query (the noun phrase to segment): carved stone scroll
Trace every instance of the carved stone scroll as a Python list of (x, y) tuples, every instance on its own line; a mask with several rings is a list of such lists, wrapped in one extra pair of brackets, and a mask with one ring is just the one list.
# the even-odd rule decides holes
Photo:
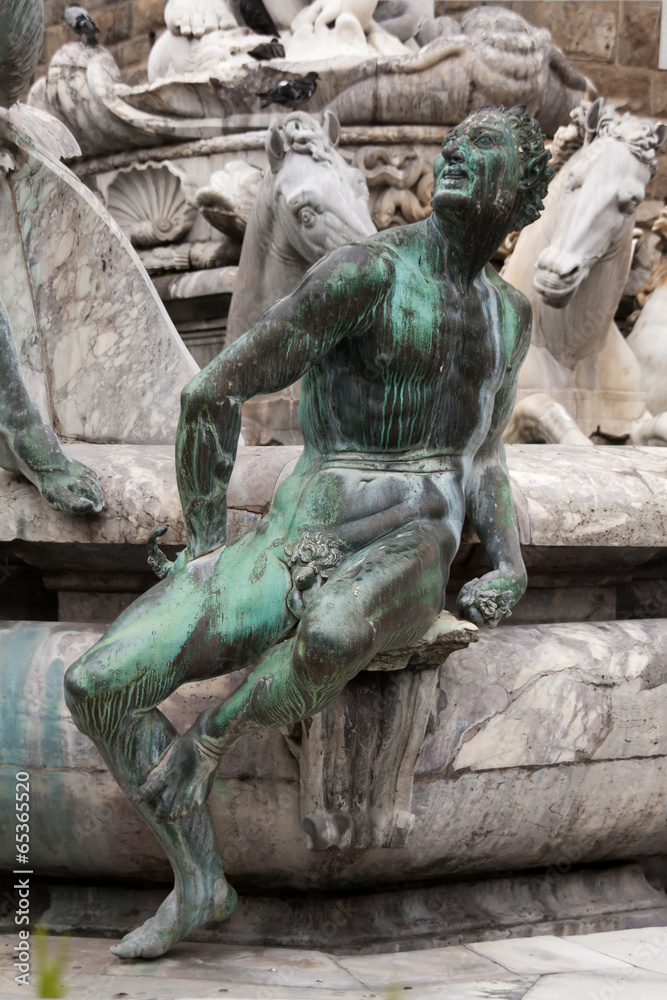
[(477, 627), (444, 611), (423, 638), (414, 645), (377, 656), (368, 667), (349, 683), (337, 700), (317, 715), (283, 731), (288, 746), (299, 762), (301, 822), (305, 843), (311, 849), (405, 847), (415, 819), (411, 809), (413, 777), (436, 697), (439, 668), (453, 650), (464, 648), (479, 638)]

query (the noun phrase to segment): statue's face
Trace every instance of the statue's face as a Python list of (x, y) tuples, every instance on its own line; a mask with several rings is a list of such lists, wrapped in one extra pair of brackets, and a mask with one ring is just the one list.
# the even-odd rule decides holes
[(506, 216), (514, 204), (522, 177), (522, 168), (518, 135), (500, 113), (484, 111), (471, 116), (447, 134), (443, 142), (442, 150), (434, 162), (434, 185), (431, 205), (437, 214), (446, 215), (448, 210), (468, 204), (470, 211), (488, 219), (488, 213), (495, 208), (498, 215)]

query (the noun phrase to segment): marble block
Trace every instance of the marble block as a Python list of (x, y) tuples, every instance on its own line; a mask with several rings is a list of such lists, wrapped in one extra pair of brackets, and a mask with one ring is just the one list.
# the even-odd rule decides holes
[[(348, 887), (369, 887), (529, 869), (534, 871), (538, 893), (550, 893), (552, 882), (576, 865), (657, 854), (667, 851), (666, 740), (664, 735), (667, 623), (650, 621), (507, 627), (485, 635), (467, 650), (452, 653), (440, 669), (439, 694), (433, 698), (426, 740), (415, 774), (412, 798), (414, 825), (405, 847), (394, 849), (308, 851), (301, 839), (298, 767), (281, 735), (274, 731), (243, 738), (222, 761), (209, 803), (227, 871), (237, 885), (344, 891)], [(0, 675), (3, 679), (0, 720), (4, 746), (0, 755), (1, 802), (14, 793), (11, 779), (17, 767), (30, 770), (34, 805), (31, 859), (42, 875), (92, 877), (133, 876), (160, 881), (169, 875), (166, 860), (107, 770), (93, 744), (76, 730), (64, 703), (62, 680), (66, 667), (101, 636), (104, 625), (0, 622)], [(181, 687), (162, 708), (182, 732), (198, 713), (229, 696), (247, 673), (241, 672)], [(646, 696), (631, 728), (623, 720), (628, 749), (604, 751), (605, 738), (616, 729), (615, 706), (640, 691)], [(11, 864), (10, 809), (0, 809), (1, 865)], [(642, 731), (662, 728), (662, 742), (647, 746)], [(590, 731), (577, 722), (590, 718)]]
[[(609, 549), (619, 561), (629, 548), (649, 551), (663, 549), (667, 546), (667, 451), (656, 447), (594, 447), (583, 452), (578, 446), (548, 445), (509, 445), (506, 450), (522, 546), (532, 553), (550, 550), (554, 559), (559, 549), (578, 549), (583, 560), (587, 553)], [(140, 525), (122, 510), (126, 494), (173, 525), (167, 543), (185, 545), (176, 485), (172, 447), (79, 444), (68, 447), (72, 457), (109, 476), (103, 484), (108, 509), (127, 522), (117, 530), (127, 543), (144, 546), (148, 517)], [(105, 544), (113, 543), (117, 535), (109, 532), (109, 513), (102, 519), (67, 520), (64, 515), (45, 509), (28, 485), (13, 474), (0, 470), (0, 542), (18, 539), (34, 542), (68, 542), (93, 541)], [(240, 448), (231, 481), (227, 504), (231, 511), (263, 514), (268, 510), (277, 485), (292, 471), (302, 449), (298, 446)], [(476, 541), (473, 533), (466, 530), (464, 544)], [(148, 477), (147, 486), (142, 485), (143, 471)]]
[(59, 161), (34, 145), (28, 149), (21, 141), (22, 160), (0, 185), (0, 257), (3, 261), (0, 290), (9, 315), (29, 387), (44, 416), (62, 438), (79, 441), (160, 444), (173, 442), (180, 408), (180, 389), (199, 370), (179, 337), (141, 263), (123, 233), (91, 191)]
[(585, 939), (576, 942), (604, 956), (609, 956), (623, 961), (635, 967), (667, 976), (667, 927), (653, 927), (651, 928), (634, 928), (614, 933), (606, 932), (587, 935)]

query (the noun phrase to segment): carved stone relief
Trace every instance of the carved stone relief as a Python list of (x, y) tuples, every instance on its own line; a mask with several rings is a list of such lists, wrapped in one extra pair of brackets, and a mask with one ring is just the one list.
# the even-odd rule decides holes
[(146, 247), (176, 242), (190, 229), (197, 215), (197, 209), (186, 196), (183, 187), (183, 174), (170, 163), (152, 164), (141, 164), (119, 171), (117, 177), (109, 184), (106, 195), (107, 208), (134, 246)]
[(477, 627), (444, 611), (424, 637), (414, 645), (377, 656), (365, 670), (352, 680), (334, 702), (317, 715), (282, 731), (289, 747), (299, 763), (301, 824), (306, 845), (313, 850), (357, 848), (405, 848), (415, 818), (411, 810), (413, 777), (433, 710), (437, 709), (438, 669), (453, 650), (462, 649), (479, 639)]
[(432, 163), (438, 149), (429, 157), (426, 153), (401, 147), (396, 150), (383, 146), (363, 146), (354, 155), (352, 162), (363, 174), (369, 187), (372, 218), (379, 230), (422, 220), (431, 213), (430, 199), (433, 186)]

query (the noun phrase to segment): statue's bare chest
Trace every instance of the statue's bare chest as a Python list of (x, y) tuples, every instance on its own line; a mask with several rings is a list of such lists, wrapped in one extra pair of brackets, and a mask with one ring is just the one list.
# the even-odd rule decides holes
[(372, 382), (409, 383), (455, 386), (500, 386), (505, 374), (506, 362), (502, 331), (502, 302), (495, 288), (485, 286), (463, 295), (450, 285), (420, 276), (408, 275), (412, 280), (397, 281), (396, 286), (376, 314), (371, 328), (353, 341), (350, 359), (362, 377)]

